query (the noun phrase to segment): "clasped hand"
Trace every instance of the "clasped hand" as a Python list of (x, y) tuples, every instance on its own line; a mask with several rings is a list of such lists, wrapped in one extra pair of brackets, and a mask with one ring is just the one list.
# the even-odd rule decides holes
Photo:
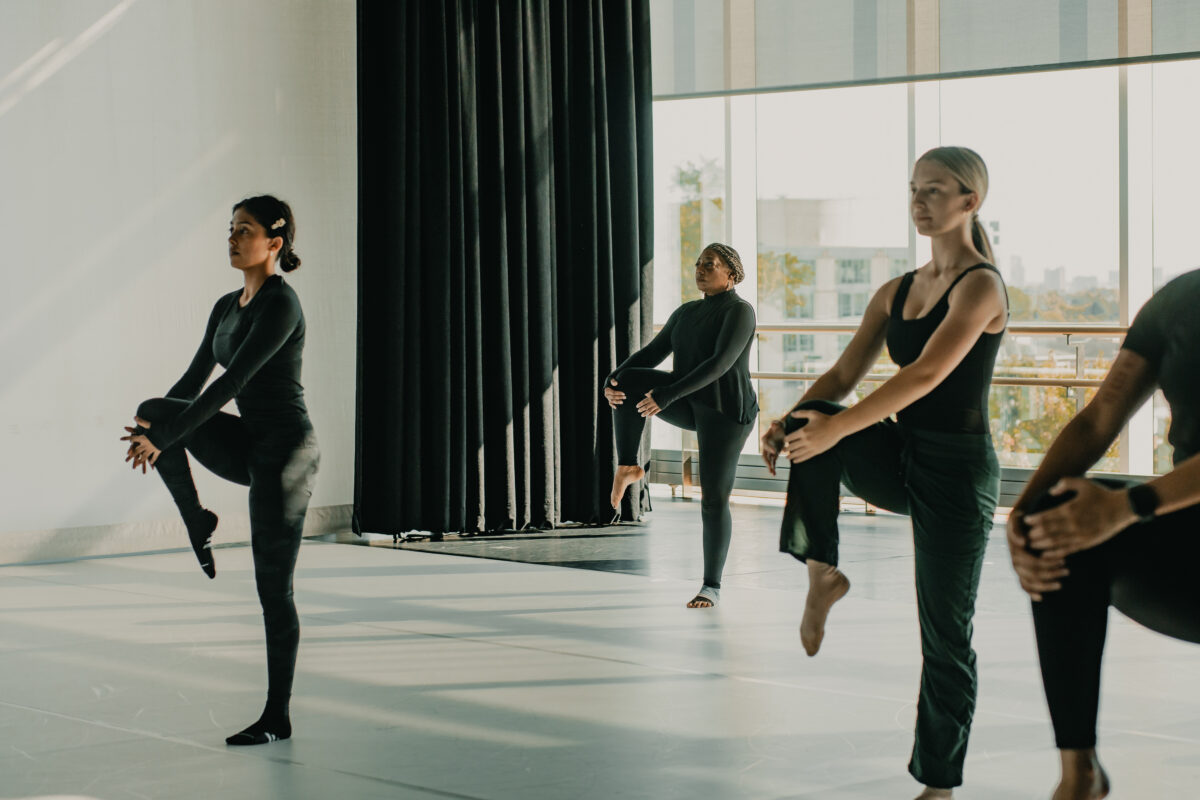
[(1136, 521), (1124, 491), (1109, 489), (1085, 478), (1070, 477), (1062, 479), (1050, 489), (1050, 495), (1058, 496), (1073, 491), (1074, 496), (1059, 506), (1031, 514), (1015, 509), (1009, 518), (1007, 536), (1012, 562), (1022, 587), (1036, 602), (1045, 594), (1061, 588), (1061, 580), (1069, 574), (1065, 560), (1068, 555), (1092, 548), (1108, 540)]
[(132, 461), (131, 468), (136, 469), (140, 466), (145, 475), (147, 463), (153, 468), (161, 452), (139, 429), (145, 430), (151, 428), (151, 423), (136, 416), (134, 416), (135, 423), (138, 428), (125, 426), (126, 436), (120, 437), (121, 441), (128, 441), (129, 445), (125, 459), (126, 463)]
[[(619, 386), (618, 381), (610, 380), (611, 386), (604, 386), (604, 395), (610, 407), (615, 409), (625, 401), (626, 395), (621, 391), (613, 387)], [(650, 417), (659, 413), (661, 409), (653, 398), (652, 392), (647, 392), (643, 399), (637, 404), (636, 408), (642, 417)]]
[(791, 412), (790, 417), (807, 420), (806, 424), (785, 436), (782, 423), (778, 420), (774, 421), (760, 440), (761, 454), (768, 467), (770, 474), (775, 475), (775, 468), (778, 456), (784, 454), (791, 463), (801, 463), (833, 448), (843, 437), (831, 415), (811, 409), (804, 409)]

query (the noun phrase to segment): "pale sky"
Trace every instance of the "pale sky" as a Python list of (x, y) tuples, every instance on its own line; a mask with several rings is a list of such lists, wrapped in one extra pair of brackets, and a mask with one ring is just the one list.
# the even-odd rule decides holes
[[(1023, 259), (1026, 283), (1040, 283), (1044, 269), (1066, 266), (1066, 277), (1093, 276), (1105, 287), (1118, 265), (1118, 68), (1103, 68), (966, 79), (917, 86), (918, 148), (953, 143), (976, 149), (988, 164), (992, 184), (980, 217), (1001, 223), (997, 260), (1003, 270), (1010, 270), (1012, 255)], [(844, 245), (906, 246), (908, 234), (907, 86), (882, 86), (760, 95), (756, 100), (757, 193), (760, 198), (843, 198), (855, 201), (856, 215)], [(1200, 179), (1200, 150), (1194, 142), (1200, 116), (1194, 98), (1200, 82), (1200, 61), (1139, 66), (1148, 80), (1130, 82), (1130, 147), (1132, 214), (1153, 215), (1153, 262), (1171, 274), (1200, 264), (1192, 232), (1200, 205), (1193, 188)], [(720, 165), (725, 155), (723, 98), (655, 103), (656, 205), (679, 201), (671, 183), (673, 168), (689, 159), (715, 158)], [(1150, 259), (1149, 239), (1142, 264)]]

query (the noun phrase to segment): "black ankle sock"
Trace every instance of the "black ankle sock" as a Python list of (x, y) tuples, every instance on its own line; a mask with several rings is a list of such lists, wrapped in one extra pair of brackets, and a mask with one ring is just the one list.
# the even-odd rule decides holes
[(247, 728), (227, 738), (225, 744), (233, 746), (244, 746), (264, 744), (275, 741), (285, 740), (290, 738), (292, 731), (288, 713), (285, 707), (282, 711), (265, 710), (259, 720)]
[(217, 526), (218, 520), (217, 514), (202, 508), (196, 515), (185, 520), (189, 538), (194, 552), (202, 569), (210, 579), (215, 577), (215, 563), (211, 549), (211, 537)]

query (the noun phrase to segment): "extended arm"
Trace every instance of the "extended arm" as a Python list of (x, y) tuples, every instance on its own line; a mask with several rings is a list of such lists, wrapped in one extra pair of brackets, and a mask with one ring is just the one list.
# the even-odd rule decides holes
[(1096, 394), (1084, 409), (1067, 424), (1056, 438), (1013, 507), (1014, 513), (1023, 511), (1030, 503), (1063, 478), (1081, 476), (1107, 451), (1133, 413), (1140, 407), (1155, 389), (1156, 377), (1153, 366), (1138, 353), (1122, 348)]
[(810, 400), (827, 400), (838, 403), (855, 388), (876, 362), (885, 344), (888, 320), (888, 307), (901, 279), (897, 278), (884, 284), (873, 296), (865, 309), (862, 322), (845, 349), (832, 367), (812, 384), (792, 409)]
[[(791, 410), (795, 411), (802, 404), (811, 400), (841, 401), (865, 376), (877, 359), (885, 344), (890, 300), (900, 282), (898, 278), (884, 284), (873, 296), (864, 312), (863, 319), (849, 343), (833, 366), (810, 386)], [(770, 474), (774, 475), (777, 459), (784, 445), (784, 425), (782, 419), (772, 421), (760, 439), (760, 452)]]
[(677, 399), (713, 382), (723, 375), (732, 367), (754, 334), (755, 320), (753, 310), (748, 306), (739, 302), (724, 318), (717, 336), (713, 354), (677, 380), (670, 384), (653, 391), (653, 397), (659, 408), (664, 408)]
[(191, 401), (198, 395), (215, 367), (216, 361), (213, 350), (213, 341), (225, 304), (225, 297), (214, 306), (207, 324), (203, 339), (189, 366), (183, 375), (167, 393), (165, 397), (183, 399)]
[[(1065, 520), (1074, 520), (1081, 509), (1113, 528), (1109, 535), (1131, 524), (1132, 513), (1123, 492), (1112, 491), (1078, 478), (1104, 454), (1135, 410), (1143, 404), (1156, 386), (1156, 371), (1154, 365), (1136, 352), (1122, 349), (1094, 398), (1059, 434), (1012, 509), (1007, 526), (1007, 539), (1013, 566), (1022, 587), (1036, 601), (1040, 601), (1044, 593), (1058, 590), (1066, 574), (1065, 549), (1042, 553), (1055, 545), (1054, 528)], [(1034, 500), (1050, 489), (1061, 492), (1073, 488), (1082, 495), (1044, 514), (1025, 516)], [(1194, 458), (1162, 480), (1179, 473), (1191, 475), (1192, 486), (1196, 486), (1198, 462)], [(1031, 530), (1029, 523), (1046, 516), (1036, 528)]]
[(604, 386), (609, 386), (611, 380), (623, 370), (630, 368), (654, 367), (658, 365), (672, 352), (671, 337), (679, 312), (678, 308), (668, 319), (661, 331), (646, 345), (632, 354), (612, 371), (605, 379)]
[(157, 448), (164, 450), (218, 412), (226, 403), (240, 392), (246, 384), (280, 348), (296, 328), (300, 315), (300, 307), (293, 297), (279, 292), (260, 299), (264, 303), (245, 338), (224, 373), (214, 381), (171, 422), (155, 424), (146, 434)]

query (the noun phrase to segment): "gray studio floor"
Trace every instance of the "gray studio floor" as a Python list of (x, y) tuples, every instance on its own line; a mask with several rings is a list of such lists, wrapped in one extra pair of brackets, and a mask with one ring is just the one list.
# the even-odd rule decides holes
[[(294, 739), (258, 748), (226, 749), (222, 738), (257, 716), (264, 687), (262, 636), (247, 547), (220, 548), (217, 581), (207, 581), (186, 552), (0, 568), (0, 797), (157, 798), (472, 798), (505, 799), (912, 798), (917, 787), (905, 773), (920, 665), (906, 521), (887, 515), (846, 514), (843, 556), (853, 591), (833, 612), (824, 649), (816, 659), (805, 658), (795, 635), (805, 578), (796, 563), (774, 552), (779, 508), (755, 503), (735, 505), (735, 538), (719, 610), (695, 611), (682, 606), (699, 585), (698, 504), (660, 499), (647, 524), (406, 544), (378, 538), (368, 547), (311, 540), (302, 549), (296, 584), (304, 629), (293, 709)], [(1194, 798), (1200, 773), (1200, 650), (1151, 634), (1114, 614), (1102, 712), (1102, 751), (1114, 780), (1114, 798)], [(1048, 798), (1057, 765), (1038, 679), (1027, 607), (1009, 571), (999, 527), (993, 535), (976, 621), (982, 687), (961, 799)]]

